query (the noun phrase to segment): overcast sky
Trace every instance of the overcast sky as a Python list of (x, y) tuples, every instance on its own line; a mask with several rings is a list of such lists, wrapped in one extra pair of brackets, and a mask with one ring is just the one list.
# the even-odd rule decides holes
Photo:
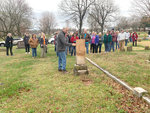
[[(55, 13), (58, 25), (58, 27), (61, 27), (65, 25), (63, 25), (64, 23), (64, 19), (61, 18), (58, 13), (58, 4), (62, 1), (60, 0), (27, 0), (27, 1), (33, 9), (34, 13), (36, 14), (37, 18), (39, 18), (41, 13), (45, 11), (55, 12), (53, 13)], [(120, 10), (120, 14), (123, 16), (129, 16), (129, 10), (131, 6), (131, 1), (133, 0), (113, 0), (115, 1), (115, 5), (116, 4), (119, 6)]]

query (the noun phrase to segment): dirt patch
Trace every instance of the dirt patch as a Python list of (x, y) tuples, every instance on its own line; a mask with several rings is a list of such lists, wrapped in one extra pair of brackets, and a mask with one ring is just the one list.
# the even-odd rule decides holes
[(84, 85), (88, 86), (92, 84), (93, 83), (89, 76), (87, 75), (82, 75), (84, 76), (80, 76), (82, 77), (80, 78)]
[(19, 93), (30, 92), (31, 90), (30, 89), (22, 88), (20, 90), (19, 88)]
[(92, 81), (88, 79), (84, 79), (83, 81), (82, 79), (83, 85), (84, 83), (87, 87), (88, 86), (92, 84)]

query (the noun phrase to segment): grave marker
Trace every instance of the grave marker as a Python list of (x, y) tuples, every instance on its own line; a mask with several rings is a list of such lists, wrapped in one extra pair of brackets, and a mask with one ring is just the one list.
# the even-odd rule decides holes
[(85, 48), (85, 39), (80, 39), (76, 41), (76, 63), (74, 67), (74, 74), (77, 75), (88, 74), (88, 71), (85, 60), (85, 51), (86, 53)]
[(19, 41), (17, 44), (17, 49), (24, 49), (25, 48), (24, 41)]

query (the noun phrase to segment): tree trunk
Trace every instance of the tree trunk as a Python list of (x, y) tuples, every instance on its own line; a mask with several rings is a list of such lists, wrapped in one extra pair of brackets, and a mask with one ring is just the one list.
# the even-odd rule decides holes
[(104, 27), (105, 26), (101, 25), (101, 32), (103, 36)]
[(82, 30), (83, 20), (84, 19), (80, 18), (79, 31), (79, 36), (81, 36)]

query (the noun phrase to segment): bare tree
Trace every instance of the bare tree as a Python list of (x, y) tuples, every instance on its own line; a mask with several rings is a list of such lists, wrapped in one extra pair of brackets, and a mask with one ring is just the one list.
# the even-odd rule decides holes
[(56, 21), (55, 16), (52, 12), (44, 12), (42, 15), (42, 16), (40, 20), (40, 30), (44, 32), (45, 33), (46, 33), (50, 34), (51, 32), (57, 25)]
[(93, 8), (92, 6), (90, 13), (88, 14), (98, 23), (101, 28), (101, 29), (102, 34), (104, 30), (104, 26), (106, 25), (106, 23), (111, 21), (111, 19), (115, 18), (115, 13), (119, 12), (118, 11), (118, 7), (114, 5), (113, 1), (111, 0), (95, 0), (97, 1), (93, 4)]
[(26, 2), (25, 0), (0, 0), (1, 4), (0, 5), (0, 37), (4, 39), (4, 36), (6, 36), (6, 34), (10, 32), (14, 34), (16, 34), (20, 36), (21, 36), (21, 31), (29, 28), (31, 24), (31, 19), (30, 17), (32, 13), (32, 10)]
[(99, 29), (101, 29), (97, 22), (89, 15), (87, 21), (90, 32), (96, 31), (94, 32), (100, 32), (101, 30)]
[(83, 22), (88, 11), (90, 6), (96, 1), (94, 0), (62, 0), (61, 4), (59, 6), (61, 10), (63, 15), (64, 15), (74, 22), (75, 22), (76, 26), (79, 26), (79, 34), (81, 34), (83, 23)]
[(128, 22), (130, 22), (129, 18), (125, 17), (120, 17), (117, 22), (117, 29), (129, 29), (130, 27), (130, 23)]
[(133, 3), (132, 8), (132, 10), (131, 11), (135, 14), (141, 16), (145, 16), (150, 17), (150, 0), (133, 0), (132, 5)]

